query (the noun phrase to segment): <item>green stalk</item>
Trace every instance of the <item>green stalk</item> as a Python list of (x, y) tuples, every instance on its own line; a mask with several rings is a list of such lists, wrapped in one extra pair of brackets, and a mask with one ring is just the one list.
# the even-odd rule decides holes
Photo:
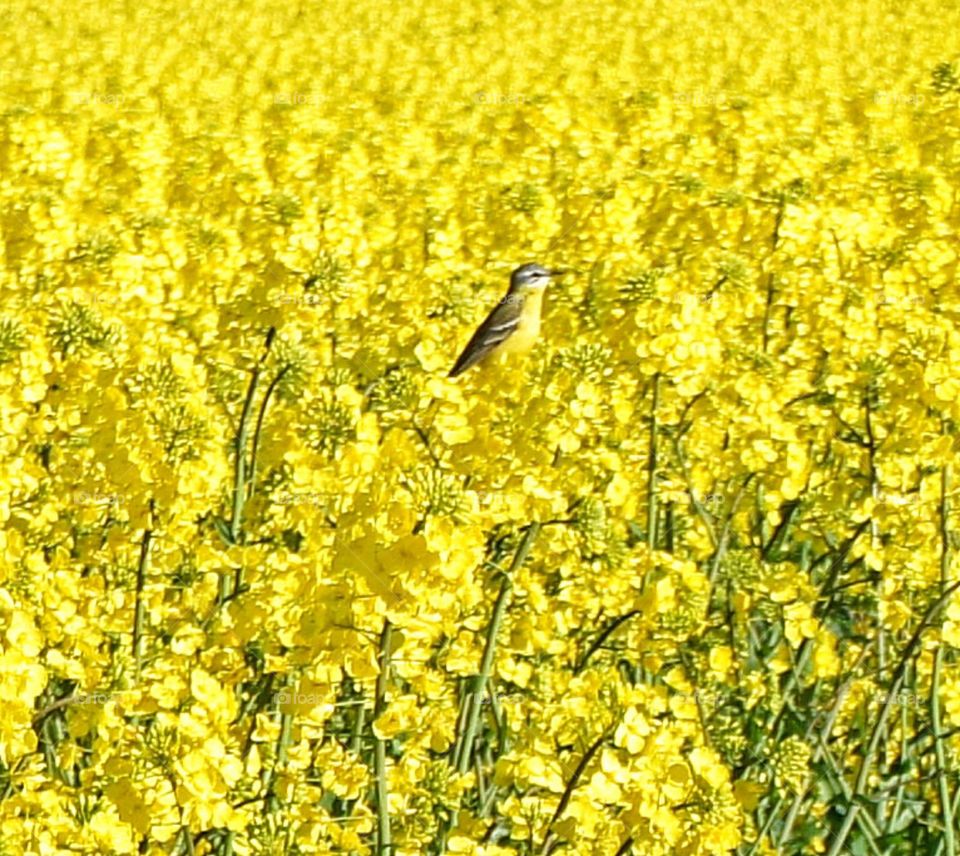
[[(253, 408), (253, 403), (262, 368), (271, 349), (276, 331), (272, 326), (267, 335), (263, 354), (252, 370), (251, 377), (234, 441), (235, 465), (231, 518), (229, 524), (229, 539), (232, 544), (240, 544), (243, 510), (247, 496), (246, 451), (249, 424)], [(234, 581), (226, 572), (220, 575), (220, 602), (224, 604), (243, 581), (240, 573)]]
[(586, 666), (591, 656), (604, 645), (608, 638), (624, 623), (631, 618), (641, 613), (640, 610), (634, 609), (610, 621), (594, 641), (583, 655), (574, 668), (574, 675), (580, 674)]
[(350, 750), (359, 756), (362, 748), (362, 733), (365, 722), (365, 711), (362, 694), (356, 687), (352, 687), (352, 694), (359, 702), (356, 704), (357, 712), (352, 725), (350, 743)]
[[(658, 464), (658, 449), (657, 436), (658, 432), (657, 413), (659, 402), (659, 390), (660, 376), (659, 372), (653, 375), (653, 386), (650, 410), (650, 433), (648, 463), (647, 507), (647, 542), (649, 549), (654, 550), (657, 544), (657, 513), (656, 472)], [(643, 582), (643, 588), (646, 583), (646, 577)]]
[[(776, 274), (771, 270), (767, 277), (765, 306), (762, 330), (762, 352), (767, 353), (770, 337), (769, 326), (772, 312), (776, 281)], [(780, 232), (785, 212), (785, 202), (781, 200), (777, 210), (771, 244), (772, 252), (776, 252), (779, 244)]]
[(721, 530), (708, 574), (711, 596), (707, 604), (712, 603), (713, 587), (722, 561), (728, 548), (733, 521), (737, 513), (745, 491), (755, 474), (750, 472), (744, 480), (735, 497), (725, 518), (724, 524)]
[(495, 687), (491, 687), (490, 693), (491, 711), (494, 720), (497, 737), (497, 756), (501, 755), (508, 750), (509, 732), (507, 727), (506, 718), (502, 709)]
[(951, 468), (948, 464), (941, 469), (941, 495), (940, 518), (940, 532), (941, 548), (940, 567), (941, 587), (946, 587), (949, 571), (949, 558), (950, 544), (948, 524), (948, 517), (950, 509), (948, 496), (951, 486)]
[[(391, 829), (388, 800), (389, 799), (386, 766), (386, 741), (374, 735), (375, 742), (374, 762), (376, 782), (375, 796), (377, 819), (377, 856), (386, 856), (392, 848)], [(385, 618), (380, 640), (379, 653), (379, 672), (376, 683), (374, 710), (374, 722), (382, 714), (386, 706), (386, 693), (387, 689), (392, 628), (390, 621)]]
[(239, 543), (239, 538), (242, 526), (242, 517), (246, 494), (246, 462), (245, 453), (249, 422), (253, 408), (253, 403), (262, 367), (258, 364), (253, 369), (244, 404), (237, 433), (234, 440), (235, 458), (235, 469), (232, 510), (229, 530), (231, 539), (234, 544)]
[[(274, 791), (274, 787), (277, 776), (277, 770), (287, 762), (288, 751), (292, 738), (293, 713), (281, 713), (281, 729), (276, 748), (276, 759), (266, 778), (264, 792), (265, 792), (264, 811), (270, 813), (276, 812), (281, 805)], [(284, 686), (290, 687), (289, 683)]]
[[(844, 700), (855, 678), (850, 677), (846, 680), (836, 693), (833, 704), (825, 719), (818, 738), (817, 745), (811, 757), (811, 764), (816, 764), (824, 755), (828, 755), (827, 742), (830, 736)], [(809, 777), (805, 787), (796, 796), (787, 814), (776, 845), (781, 848), (785, 847), (813, 777)], [(869, 648), (865, 646), (847, 673), (851, 675), (856, 674), (861, 664), (866, 658)], [(816, 723), (816, 718), (810, 722), (803, 737), (807, 743), (814, 734)], [(846, 783), (839, 771), (837, 777), (842, 790)], [(864, 819), (870, 819), (865, 814)]]
[(955, 856), (954, 820), (948, 784), (950, 775), (945, 748), (940, 715), (939, 686), (943, 651), (942, 646), (938, 646), (935, 654), (930, 699), (932, 726), (935, 743), (938, 789), (944, 833), (944, 842), (947, 856)]
[[(776, 802), (768, 815), (762, 824), (758, 824), (759, 828), (756, 838), (746, 856), (754, 856), (760, 846), (761, 842), (766, 838), (774, 821), (778, 814), (781, 806), (784, 801), (784, 797), (778, 796)], [(758, 806), (757, 817), (759, 821), (759, 808)]]
[[(865, 433), (867, 445), (869, 486), (871, 499), (877, 500), (879, 495), (879, 479), (877, 471), (877, 444), (873, 428), (872, 413), (872, 392), (868, 381), (863, 400)], [(887, 671), (887, 635), (881, 619), (881, 605), (883, 601), (882, 582), (878, 574), (876, 586), (876, 606), (878, 673), (882, 676)], [(886, 812), (886, 801), (882, 794), (877, 801), (875, 810), (877, 823), (884, 823)], [(870, 521), (870, 541), (871, 549), (875, 549), (879, 541), (879, 528), (875, 519), (871, 516)], [(888, 736), (885, 724), (880, 738), (885, 742)], [(878, 766), (883, 766), (886, 761), (882, 753), (878, 758)], [(886, 771), (881, 770), (881, 776)]]
[[(915, 727), (915, 723), (911, 724), (908, 705), (901, 703), (900, 720), (900, 736), (899, 763), (902, 768), (904, 762), (912, 761), (912, 753), (908, 739), (908, 735), (912, 733), (911, 726)], [(902, 777), (896, 777), (897, 785), (893, 808), (884, 829), (884, 834), (890, 834), (899, 827), (898, 821), (903, 806), (906, 789), (906, 780)], [(916, 668), (907, 671), (913, 678), (911, 686), (912, 694), (915, 694), (916, 686)]]
[[(942, 645), (938, 645), (935, 653), (930, 698), (931, 719), (934, 740), (937, 771), (938, 789), (944, 833), (944, 842), (947, 856), (955, 856), (954, 820), (948, 784), (950, 775), (948, 766), (940, 717), (939, 688), (943, 654)], [(945, 464), (941, 471), (940, 532), (941, 538), (941, 560), (940, 564), (941, 588), (945, 585), (949, 569), (949, 550), (950, 546), (948, 525), (951, 467)]]
[(489, 625), (479, 674), (474, 676), (471, 687), (465, 700), (467, 707), (466, 722), (461, 740), (458, 741), (455, 765), (459, 773), (465, 774), (469, 769), (475, 738), (477, 732), (484, 693), (493, 670), (497, 636), (512, 592), (512, 576), (527, 557), (540, 530), (540, 524), (535, 522), (530, 524), (519, 546), (509, 569), (504, 576)]
[(195, 852), (193, 838), (188, 825), (182, 825), (180, 831), (180, 838), (183, 844), (183, 852), (189, 856), (194, 856)]
[(477, 792), (479, 804), (482, 806), (487, 803), (488, 795), (488, 790), (484, 775), (483, 766), (483, 760), (478, 752), (474, 757), (475, 772), (477, 779)]
[(857, 798), (864, 794), (873, 762), (873, 758), (876, 753), (896, 696), (898, 695), (908, 664), (919, 646), (923, 632), (929, 625), (934, 615), (960, 586), (959, 580), (943, 591), (939, 598), (928, 608), (916, 630), (907, 645), (897, 667), (883, 707), (873, 727), (867, 747), (861, 759), (855, 785), (844, 821), (836, 835), (828, 856), (838, 856), (842, 853), (849, 833), (860, 812), (861, 804)]
[(253, 437), (249, 468), (248, 492), (247, 500), (254, 496), (259, 445), (266, 411), (272, 395), (283, 378), (292, 367), (288, 364), (280, 370), (269, 385), (260, 406), (258, 417)]
[(609, 735), (609, 730), (600, 735), (584, 754), (567, 783), (559, 803), (544, 832), (543, 843), (541, 849), (541, 856), (547, 856), (554, 848), (556, 837), (551, 830), (568, 806), (574, 791), (588, 765)]
[[(145, 579), (149, 568), (150, 550), (153, 534), (152, 528), (146, 528), (142, 540), (139, 560), (137, 569), (135, 603), (135, 608), (132, 649), (135, 665), (135, 682), (139, 684), (142, 660), (142, 653), (145, 619), (145, 606), (143, 602), (143, 592), (145, 585)], [(151, 520), (153, 511), (153, 499), (150, 502)]]

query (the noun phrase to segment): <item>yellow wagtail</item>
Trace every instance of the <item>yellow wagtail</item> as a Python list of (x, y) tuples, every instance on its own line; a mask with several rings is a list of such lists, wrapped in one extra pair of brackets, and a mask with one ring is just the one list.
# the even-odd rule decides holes
[(455, 363), (448, 376), (454, 378), (488, 357), (511, 353), (525, 353), (531, 349), (539, 335), (542, 304), (544, 291), (553, 276), (560, 275), (563, 271), (547, 269), (536, 263), (522, 265), (512, 272), (509, 290), (478, 328)]

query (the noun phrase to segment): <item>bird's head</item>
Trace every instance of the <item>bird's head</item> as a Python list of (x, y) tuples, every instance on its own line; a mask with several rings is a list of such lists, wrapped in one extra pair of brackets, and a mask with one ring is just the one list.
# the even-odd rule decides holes
[(548, 269), (536, 263), (530, 263), (517, 268), (513, 272), (511, 276), (511, 291), (521, 290), (532, 290), (545, 288), (553, 277), (560, 275), (564, 271)]

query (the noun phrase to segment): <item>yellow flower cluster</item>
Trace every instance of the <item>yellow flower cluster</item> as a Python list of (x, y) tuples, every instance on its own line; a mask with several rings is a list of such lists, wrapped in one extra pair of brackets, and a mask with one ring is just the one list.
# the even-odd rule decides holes
[[(960, 63), (943, 34), (960, 32), (960, 9), (942, 0), (772, 3), (563, 0), (233, 2), (84, 0), (64, 7), (10, 0), (0, 32), (0, 854), (70, 854), (683, 854), (803, 852), (955, 852), (960, 715), (957, 474), (959, 410)], [(530, 356), (445, 377), (467, 336), (501, 295), (512, 267), (532, 259), (570, 271), (546, 293), (542, 339)]]

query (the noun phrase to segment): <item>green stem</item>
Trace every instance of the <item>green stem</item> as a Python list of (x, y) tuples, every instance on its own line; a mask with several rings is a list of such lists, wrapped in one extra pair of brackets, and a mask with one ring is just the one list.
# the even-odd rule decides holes
[(941, 548), (940, 567), (941, 587), (946, 586), (949, 572), (950, 548), (948, 521), (950, 507), (948, 498), (951, 487), (951, 468), (948, 464), (941, 469), (941, 496), (940, 519), (940, 532)]
[(257, 468), (257, 460), (262, 429), (268, 404), (274, 391), (292, 366), (287, 365), (280, 370), (269, 385), (260, 406), (256, 426), (254, 432), (249, 467), (248, 492), (247, 499), (252, 498), (254, 494)]
[[(842, 705), (851, 686), (855, 680), (850, 676), (839, 688), (836, 693), (833, 704), (827, 714), (820, 732), (818, 743), (811, 757), (811, 765), (815, 765), (826, 752), (826, 742), (831, 734)], [(792, 828), (812, 780), (808, 779), (806, 785), (796, 796), (788, 812), (776, 845), (781, 848), (785, 847), (789, 839)], [(861, 651), (857, 659), (847, 673), (851, 675), (856, 674), (857, 670), (866, 657), (870, 646), (866, 646)], [(815, 731), (817, 719), (813, 719), (807, 727), (804, 736), (805, 741), (809, 742)], [(844, 783), (841, 775), (840, 779), (841, 787)]]
[[(278, 769), (285, 765), (287, 761), (288, 751), (292, 738), (293, 713), (281, 713), (281, 728), (276, 747), (276, 759), (267, 777), (264, 790), (265, 794), (264, 811), (270, 813), (276, 812), (281, 806), (274, 789)], [(290, 684), (288, 680), (284, 685), (289, 688)]]
[(248, 426), (253, 407), (253, 402), (262, 367), (258, 365), (253, 368), (237, 432), (234, 440), (235, 460), (235, 469), (232, 510), (230, 524), (230, 534), (232, 543), (238, 543), (242, 525), (242, 517), (246, 494), (246, 462), (245, 451), (247, 440)]
[[(944, 831), (944, 843), (947, 856), (955, 856), (954, 820), (948, 784), (950, 771), (948, 767), (940, 716), (939, 687), (943, 655), (942, 645), (938, 645), (935, 653), (930, 698), (931, 719), (935, 748), (939, 799), (941, 807), (941, 815)], [(949, 465), (944, 465), (941, 471), (941, 493), (940, 516), (941, 554), (940, 570), (941, 574), (941, 587), (946, 583), (950, 559), (949, 550), (950, 546), (948, 524), (951, 470)]]
[[(657, 511), (656, 474), (658, 463), (658, 449), (657, 436), (658, 432), (657, 413), (659, 405), (659, 395), (660, 373), (656, 372), (653, 377), (653, 386), (650, 410), (650, 432), (648, 462), (647, 509), (647, 543), (650, 550), (656, 549), (657, 543)], [(643, 582), (645, 588), (646, 576)]]
[(540, 524), (535, 522), (530, 524), (519, 546), (509, 569), (504, 576), (489, 625), (479, 674), (475, 675), (465, 700), (467, 707), (466, 722), (462, 736), (457, 747), (458, 753), (455, 759), (456, 769), (464, 775), (469, 769), (486, 686), (492, 673), (498, 632), (507, 608), (512, 590), (512, 576), (521, 565), (529, 553), (540, 530)]
[[(770, 338), (769, 326), (776, 289), (776, 277), (774, 272), (770, 271), (767, 277), (766, 290), (766, 298), (762, 330), (762, 350), (765, 354), (768, 349)], [(773, 253), (777, 250), (779, 244), (780, 232), (785, 212), (785, 204), (781, 201), (777, 211), (771, 244)]]
[(586, 666), (591, 656), (602, 647), (610, 636), (624, 623), (634, 616), (641, 614), (641, 611), (634, 609), (610, 621), (586, 651), (574, 668), (574, 675), (580, 674)]
[(868, 744), (861, 759), (855, 785), (844, 821), (827, 856), (837, 856), (842, 852), (851, 828), (860, 812), (861, 804), (857, 798), (864, 794), (877, 749), (896, 697), (899, 693), (902, 681), (908, 664), (919, 646), (923, 632), (929, 625), (934, 615), (960, 586), (959, 580), (944, 590), (938, 599), (928, 608), (916, 630), (907, 645), (896, 669), (883, 706), (872, 730)]
[(713, 587), (721, 564), (729, 544), (732, 525), (747, 487), (753, 478), (755, 474), (750, 472), (744, 480), (733, 501), (729, 511), (726, 515), (723, 527), (721, 530), (708, 574), (711, 596), (708, 602), (708, 609), (712, 599)]
[(362, 693), (354, 686), (352, 695), (357, 699), (357, 712), (352, 725), (350, 744), (350, 750), (355, 754), (359, 756), (362, 748), (362, 735), (365, 722), (365, 710)]
[(541, 856), (546, 856), (552, 851), (556, 837), (551, 830), (563, 814), (570, 802), (573, 792), (587, 767), (608, 736), (610, 732), (605, 730), (595, 741), (584, 754), (567, 783), (559, 803), (545, 830), (543, 842), (541, 849)]
[[(388, 801), (389, 797), (386, 766), (386, 741), (374, 735), (375, 743), (374, 763), (376, 782), (377, 843), (376, 852), (378, 856), (386, 856), (392, 848), (390, 818)], [(392, 626), (385, 618), (380, 639), (379, 654), (379, 672), (376, 683), (374, 710), (374, 722), (383, 712), (386, 706), (386, 694), (389, 675)]]
[[(141, 543), (140, 556), (137, 569), (134, 624), (133, 631), (132, 651), (135, 664), (135, 682), (139, 683), (142, 661), (142, 653), (145, 619), (145, 606), (143, 602), (143, 594), (147, 572), (149, 567), (150, 551), (153, 535), (153, 528), (146, 528)], [(151, 522), (154, 508), (152, 498), (150, 504)]]
[[(276, 331), (272, 326), (267, 335), (263, 353), (252, 371), (234, 443), (235, 465), (233, 494), (231, 516), (229, 527), (230, 543), (235, 544), (240, 543), (243, 511), (247, 496), (246, 460), (245, 453), (247, 442), (249, 424), (253, 408), (253, 403), (262, 368), (268, 356), (273, 343)], [(242, 574), (238, 574), (234, 581), (227, 572), (220, 575), (220, 602), (225, 603), (236, 588), (242, 584)]]

